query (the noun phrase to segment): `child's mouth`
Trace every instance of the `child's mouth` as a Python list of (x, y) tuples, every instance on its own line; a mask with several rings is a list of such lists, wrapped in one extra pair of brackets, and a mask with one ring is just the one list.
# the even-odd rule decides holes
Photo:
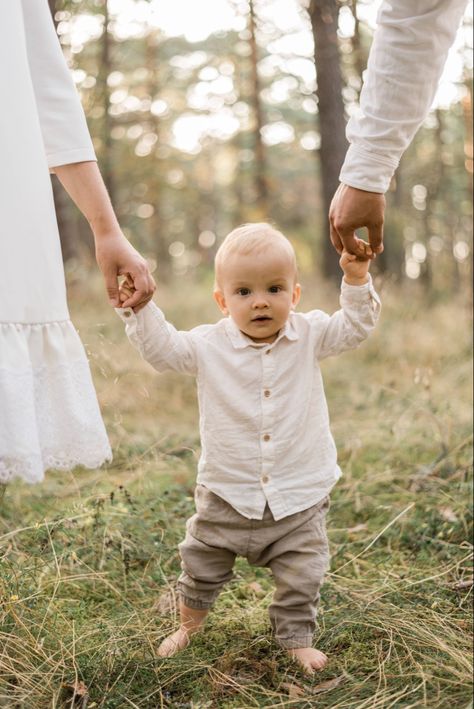
[(258, 317), (253, 319), (252, 322), (262, 322), (271, 320), (272, 319), (268, 316), (260, 316)]

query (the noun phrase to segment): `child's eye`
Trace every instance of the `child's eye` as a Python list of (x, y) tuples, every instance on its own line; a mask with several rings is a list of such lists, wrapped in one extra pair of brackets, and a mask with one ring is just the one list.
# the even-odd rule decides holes
[(242, 296), (246, 296), (250, 294), (250, 289), (246, 288), (239, 288), (236, 293)]
[(275, 285), (270, 287), (269, 290), (270, 293), (277, 293), (281, 291), (283, 289), (279, 286)]

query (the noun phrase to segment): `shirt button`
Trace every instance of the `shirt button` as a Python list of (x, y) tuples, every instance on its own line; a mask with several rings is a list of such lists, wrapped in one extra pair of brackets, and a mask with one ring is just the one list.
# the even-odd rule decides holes
[(265, 351), (266, 356), (267, 355), (271, 354), (271, 350), (272, 351), (270, 348), (269, 350)]
[(123, 313), (123, 316), (127, 318), (131, 316), (131, 312), (129, 310), (125, 310)]
[(263, 439), (265, 441), (269, 441), (271, 438), (272, 437), (268, 434), (264, 434)]
[(265, 484), (269, 482), (269, 476), (265, 475), (263, 475), (261, 479), (261, 481), (264, 485)]
[(270, 390), (265, 390), (264, 392), (264, 396), (268, 398), (271, 394)]

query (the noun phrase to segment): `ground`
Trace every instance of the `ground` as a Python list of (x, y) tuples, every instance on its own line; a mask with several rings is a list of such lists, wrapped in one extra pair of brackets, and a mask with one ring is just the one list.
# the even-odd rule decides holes
[[(180, 567), (176, 549), (192, 506), (193, 483), (199, 447), (193, 379), (153, 373), (125, 341), (120, 321), (101, 299), (100, 285), (75, 275), (70, 287), (71, 311), (87, 348), (114, 452), (114, 462), (101, 471), (50, 472), (42, 486), (9, 485), (0, 506), (0, 706), (11, 708), (81, 707), (110, 709), (170, 707), (193, 708), (301, 707), (466, 709), (470, 706), (472, 569), (471, 564), (471, 384), (469, 307), (457, 298), (431, 304), (416, 290), (383, 285), (384, 310), (378, 332), (357, 351), (323, 363), (333, 430), (344, 475), (334, 491), (328, 523), (333, 562), (322, 592), (317, 646), (330, 657), (326, 669), (312, 679), (305, 678), (271, 639), (266, 611), (273, 588), (269, 574), (238, 559), (235, 580), (224, 590), (208, 623), (206, 634), (196, 638), (191, 647), (168, 661), (156, 657), (156, 645), (176, 624), (174, 586)], [(218, 317), (210, 297), (210, 284), (187, 283), (160, 291), (159, 298), (171, 320), (183, 328)], [(307, 283), (303, 307), (337, 308), (337, 294), (330, 288)]]

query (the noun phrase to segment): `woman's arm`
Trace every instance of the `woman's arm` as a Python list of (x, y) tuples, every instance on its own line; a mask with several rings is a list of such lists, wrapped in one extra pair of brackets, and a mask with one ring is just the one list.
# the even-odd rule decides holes
[(95, 154), (78, 93), (74, 84), (71, 73), (66, 63), (53, 23), (47, 0), (21, 0), (28, 63), (34, 91), (45, 151), (49, 167), (53, 168), (58, 165), (96, 159)]
[(21, 0), (22, 5), (28, 61), (48, 165), (52, 168), (75, 203), (88, 220), (94, 235), (97, 261), (104, 277), (109, 299), (113, 306), (119, 306), (117, 276), (128, 274), (133, 281), (136, 292), (124, 305), (132, 307), (150, 300), (156, 287), (146, 262), (131, 245), (121, 231), (98, 167), (95, 161), (95, 155), (80, 101), (62, 52), (53, 24), (47, 0)]
[(133, 247), (123, 234), (120, 228), (97, 164), (91, 161), (58, 166), (55, 169), (56, 174), (66, 190), (90, 224), (94, 237), (97, 262), (103, 274), (110, 303), (115, 307), (119, 307), (117, 276), (122, 275), (129, 275), (135, 289), (134, 294), (123, 303), (123, 307), (135, 307), (150, 300), (156, 288), (146, 261)]

